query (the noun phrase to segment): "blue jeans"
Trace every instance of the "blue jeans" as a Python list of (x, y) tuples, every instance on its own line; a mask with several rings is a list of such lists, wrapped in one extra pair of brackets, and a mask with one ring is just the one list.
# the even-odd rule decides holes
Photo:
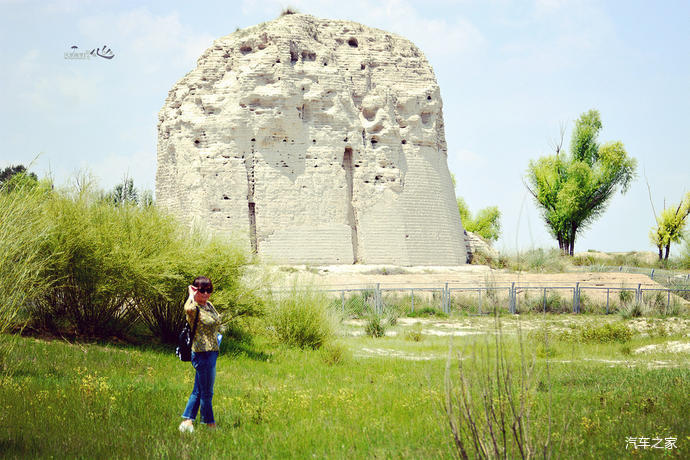
[(188, 419), (194, 420), (200, 408), (201, 422), (209, 424), (215, 423), (212, 406), (213, 389), (215, 380), (216, 370), (216, 362), (218, 355), (218, 351), (209, 351), (207, 352), (192, 352), (191, 362), (196, 371), (193, 390), (190, 396), (182, 417)]

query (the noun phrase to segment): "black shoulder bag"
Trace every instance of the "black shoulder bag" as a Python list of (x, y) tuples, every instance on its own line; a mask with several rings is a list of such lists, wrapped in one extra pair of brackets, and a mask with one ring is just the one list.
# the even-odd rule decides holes
[(178, 338), (178, 345), (175, 352), (181, 361), (186, 362), (191, 361), (192, 346), (200, 313), (198, 305), (196, 308), (196, 316), (193, 327), (190, 332), (189, 324), (187, 321)]

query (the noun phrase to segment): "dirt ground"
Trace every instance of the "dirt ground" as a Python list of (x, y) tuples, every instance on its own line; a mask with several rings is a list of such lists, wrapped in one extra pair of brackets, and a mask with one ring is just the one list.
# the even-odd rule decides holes
[(509, 285), (514, 282), (524, 286), (573, 286), (579, 282), (581, 286), (592, 286), (618, 288), (637, 288), (639, 284), (644, 288), (659, 288), (663, 287), (646, 275), (614, 272), (535, 273), (519, 273), (502, 270), (492, 270), (488, 266), (470, 265), (451, 267), (402, 267), (379, 265), (333, 265), (317, 267), (299, 266), (277, 267), (277, 271), (285, 275), (282, 282), (289, 286), (295, 282), (333, 289), (369, 287), (380, 283), (381, 288), (406, 287), (442, 287), (447, 283), (452, 287), (463, 287), (491, 285)]

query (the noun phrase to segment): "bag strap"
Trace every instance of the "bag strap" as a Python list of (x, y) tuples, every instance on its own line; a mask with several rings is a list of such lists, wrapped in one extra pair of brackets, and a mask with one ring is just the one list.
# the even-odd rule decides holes
[(193, 342), (195, 335), (197, 325), (199, 318), (200, 313), (198, 304), (196, 307), (197, 314), (193, 325), (191, 337), (191, 341)]

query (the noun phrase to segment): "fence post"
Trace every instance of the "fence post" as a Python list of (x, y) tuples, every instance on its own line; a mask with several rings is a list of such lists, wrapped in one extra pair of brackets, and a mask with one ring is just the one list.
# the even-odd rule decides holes
[(377, 283), (375, 293), (375, 304), (376, 310), (379, 315), (383, 313), (382, 298), (381, 299), (380, 283)]
[(345, 292), (343, 289), (341, 292), (341, 298), (342, 308), (343, 316), (345, 313)]
[(544, 288), (543, 293), (543, 310), (545, 314), (546, 312), (546, 288)]
[(607, 296), (606, 311), (607, 316), (609, 313), (609, 296), (610, 288), (607, 287)]
[(414, 312), (414, 289), (411, 289), (411, 311)]
[(448, 284), (446, 281), (444, 289), (445, 295), (445, 312), (450, 315), (450, 293), (448, 288)]
[(667, 289), (667, 310), (670, 306), (670, 289)]
[(650, 277), (653, 281), (654, 278), (654, 274), (655, 270), (654, 267), (651, 271)]
[(641, 283), (639, 283), (638, 286), (636, 293), (636, 299), (638, 303), (642, 301), (642, 296)]
[(479, 305), (478, 314), (481, 315), (482, 313), (482, 293), (481, 288), (478, 289), (479, 297)]
[(515, 282), (512, 282), (512, 284), (510, 290), (510, 302), (509, 309), (510, 307), (510, 312), (514, 314), (516, 313), (516, 301), (515, 296), (516, 298), (515, 291)]
[(579, 299), (580, 295), (579, 282), (577, 282), (574, 291), (573, 305), (574, 309), (574, 313), (579, 313), (580, 311), (580, 305)]

